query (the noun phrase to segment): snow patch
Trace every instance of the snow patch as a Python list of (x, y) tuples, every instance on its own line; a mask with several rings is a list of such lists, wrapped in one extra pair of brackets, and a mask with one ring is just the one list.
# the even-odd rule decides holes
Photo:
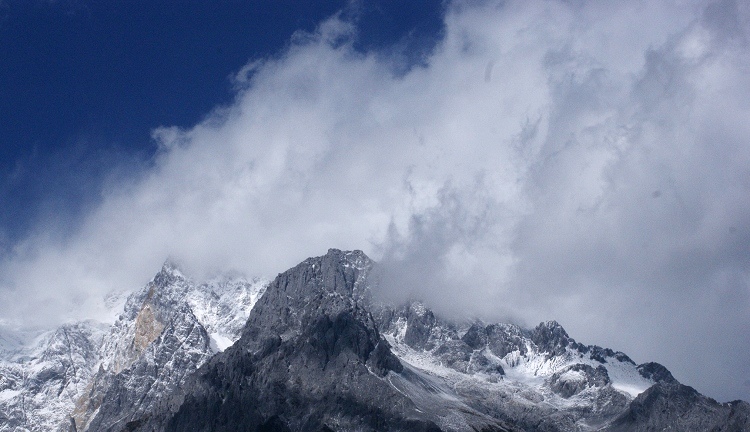
[(609, 362), (606, 366), (613, 388), (634, 398), (656, 383), (647, 379), (640, 375), (635, 366), (629, 363), (615, 362)]
[(7, 389), (5, 390), (0, 391), (0, 402), (4, 402), (14, 398), (18, 396), (21, 392), (22, 391), (16, 390)]
[(210, 338), (211, 350), (216, 353), (217, 352), (223, 352), (227, 348), (234, 344), (235, 341), (228, 337), (222, 334), (218, 333), (211, 333)]
[(586, 377), (584, 373), (580, 371), (568, 370), (560, 375), (559, 380), (565, 382), (582, 382), (586, 381)]
[(633, 398), (637, 397), (638, 395), (642, 393), (650, 387), (650, 385), (646, 386), (637, 384), (621, 382), (612, 382), (613, 389), (614, 388), (622, 393), (626, 393)]

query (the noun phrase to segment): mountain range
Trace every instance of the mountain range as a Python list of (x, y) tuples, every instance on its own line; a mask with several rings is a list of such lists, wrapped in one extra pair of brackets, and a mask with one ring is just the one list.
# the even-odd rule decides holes
[(31, 333), (0, 326), (0, 431), (540, 431), (750, 431), (750, 404), (741, 400), (722, 404), (677, 381), (665, 367), (657, 363), (636, 364), (625, 353), (577, 342), (554, 320), (529, 329), (512, 324), (441, 318), (417, 300), (398, 305), (385, 303), (372, 296), (379, 282), (379, 267), (362, 252), (331, 249), (323, 256), (310, 258), (270, 280), (223, 277), (197, 284), (169, 261), (143, 289), (110, 300), (113, 308), (121, 311), (115, 323), (88, 321), (67, 324), (48, 332)]

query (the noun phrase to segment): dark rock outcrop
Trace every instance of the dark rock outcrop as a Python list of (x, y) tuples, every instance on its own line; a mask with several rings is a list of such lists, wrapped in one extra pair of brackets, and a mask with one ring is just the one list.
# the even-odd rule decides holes
[[(442, 431), (562, 431), (585, 430), (647, 431), (678, 425), (678, 430), (746, 431), (750, 410), (745, 402), (719, 404), (678, 383), (664, 366), (650, 362), (637, 367), (625, 354), (604, 348), (579, 344), (554, 320), (528, 330), (512, 324), (457, 323), (444, 320), (418, 302), (396, 307), (373, 303), (368, 286), (373, 264), (361, 251), (345, 252), (333, 249), (323, 256), (309, 259), (276, 277), (251, 311), (238, 342), (212, 357), (207, 331), (173, 293), (167, 296), (156, 288), (133, 300), (119, 329), (124, 344), (111, 347), (116, 354), (107, 365), (116, 374), (101, 368), (70, 430), (81, 424), (89, 430), (116, 431)], [(624, 376), (640, 376), (656, 384), (634, 399), (617, 387)], [(153, 289), (162, 285), (180, 288), (180, 273), (167, 270), (153, 280)], [(528, 385), (517, 379), (519, 373), (536, 384)]]
[(641, 376), (647, 379), (657, 382), (676, 383), (677, 381), (672, 375), (670, 371), (667, 368), (660, 364), (655, 362), (649, 362), (637, 366), (637, 369)]
[(565, 352), (565, 348), (570, 344), (572, 340), (562, 326), (555, 321), (549, 321), (541, 323), (531, 331), (531, 339), (542, 352), (547, 352), (549, 356), (559, 355)]
[(750, 403), (739, 401), (721, 404), (712, 399), (702, 395), (692, 388), (674, 381), (661, 381), (656, 384), (635, 398), (626, 411), (615, 420), (607, 430), (615, 432), (626, 431), (631, 432), (671, 430), (690, 431), (711, 431), (734, 432), (747, 431), (750, 426)]
[(237, 430), (413, 430), (434, 431), (440, 429), (417, 409), (412, 401), (389, 384), (386, 377), (391, 373), (402, 371), (403, 367), (380, 334), (371, 315), (365, 308), (365, 282), (371, 263), (363, 253), (330, 250), (326, 256), (310, 259), (277, 277), (253, 309), (242, 338), (199, 370), (179, 408), (168, 422), (166, 430), (222, 431)]
[(550, 386), (553, 391), (566, 399), (590, 387), (603, 387), (607, 385), (611, 382), (606, 369), (602, 365), (595, 368), (589, 365), (583, 364), (575, 364), (564, 368), (558, 372), (554, 373), (550, 379)]
[(527, 347), (525, 342), (528, 337), (520, 327), (514, 325), (504, 324), (492, 324), (485, 326), (479, 323), (474, 323), (469, 328), (461, 339), (473, 349), (480, 349), (486, 347), (498, 358), (502, 358), (514, 351), (518, 351), (520, 355), (525, 355), (527, 351)]

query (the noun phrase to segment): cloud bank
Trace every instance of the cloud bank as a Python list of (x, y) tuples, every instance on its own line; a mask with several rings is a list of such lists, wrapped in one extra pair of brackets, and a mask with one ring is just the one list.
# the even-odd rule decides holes
[(193, 128), (158, 127), (153, 133), (160, 149), (152, 164), (131, 180), (109, 185), (75, 232), (61, 233), (42, 227), (6, 254), (0, 268), (1, 315), (9, 320), (41, 319), (47, 324), (99, 311), (103, 293), (136, 288), (148, 280), (168, 255), (182, 262), (189, 273), (202, 277), (226, 269), (271, 276), (330, 247), (363, 250), (386, 265), (382, 295), (390, 299), (423, 298), (439, 312), (519, 321), (528, 324), (557, 318), (576, 339), (625, 351), (637, 361), (658, 361), (669, 367), (677, 378), (721, 400), (750, 397), (750, 163), (750, 11), (743, 1), (698, 2), (456, 1), (446, 9), (444, 38), (422, 65), (406, 70), (399, 57), (355, 51), (356, 27), (335, 17), (321, 24), (315, 34), (297, 34), (288, 50), (277, 58), (252, 62), (237, 75), (238, 96), (230, 106), (219, 107)]

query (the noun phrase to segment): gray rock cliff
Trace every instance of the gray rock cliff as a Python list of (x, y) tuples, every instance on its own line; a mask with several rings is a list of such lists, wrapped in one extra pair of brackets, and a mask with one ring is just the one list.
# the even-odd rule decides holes
[(112, 326), (90, 323), (69, 324), (35, 337), (33, 343), (24, 345), (23, 337), (0, 330), (0, 431), (288, 431), (638, 431), (675, 430), (750, 431), (750, 404), (744, 402), (719, 403), (678, 382), (664, 366), (654, 362), (638, 365), (624, 353), (575, 341), (555, 320), (528, 329), (512, 324), (446, 320), (418, 302), (390, 306), (373, 300), (372, 292), (377, 288), (377, 265), (359, 251), (330, 250), (322, 257), (309, 258), (270, 282), (223, 278), (197, 284), (168, 262), (146, 287), (129, 296), (122, 313)]

